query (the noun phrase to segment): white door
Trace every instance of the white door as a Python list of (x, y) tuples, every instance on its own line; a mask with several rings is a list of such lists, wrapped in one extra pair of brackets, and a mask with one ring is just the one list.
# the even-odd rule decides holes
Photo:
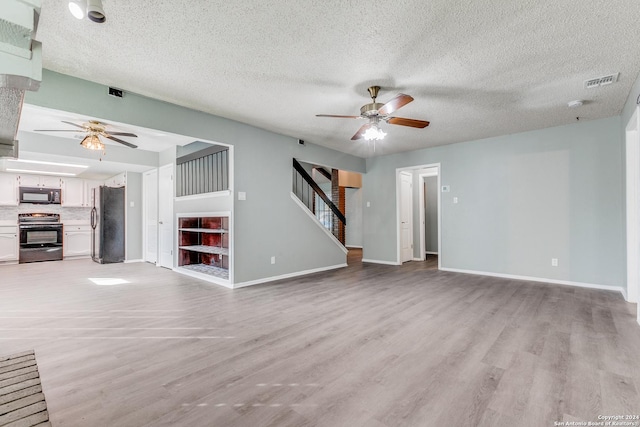
[[(640, 228), (638, 224), (640, 220), (640, 108), (637, 107), (635, 112), (626, 127), (626, 216), (627, 242), (627, 301), (637, 303), (639, 299), (640, 277), (640, 264), (638, 260), (640, 257)], [(640, 303), (638, 309), (638, 319), (640, 319)]]
[(144, 260), (151, 263), (157, 263), (158, 259), (158, 173), (158, 169), (153, 170), (145, 173), (143, 177), (144, 195), (144, 210), (145, 214), (144, 223), (145, 231), (144, 256)]
[(401, 186), (400, 193), (400, 211), (401, 255), (401, 262), (409, 261), (413, 259), (413, 239), (412, 208), (413, 204), (412, 185), (412, 174), (410, 173), (401, 172), (400, 175)]
[(174, 193), (173, 176), (173, 163), (159, 168), (159, 180), (158, 184), (160, 189), (158, 199), (158, 226), (159, 256), (158, 265), (167, 268), (173, 268), (173, 197)]

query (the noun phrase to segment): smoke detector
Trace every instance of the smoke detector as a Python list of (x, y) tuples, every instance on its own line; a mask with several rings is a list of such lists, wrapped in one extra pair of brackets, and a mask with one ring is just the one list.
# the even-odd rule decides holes
[(588, 89), (608, 85), (617, 82), (619, 73), (609, 75), (600, 77), (587, 80), (585, 80), (584, 85), (585, 89)]
[(584, 101), (580, 100), (575, 100), (568, 102), (568, 107), (571, 108), (578, 108), (584, 105)]

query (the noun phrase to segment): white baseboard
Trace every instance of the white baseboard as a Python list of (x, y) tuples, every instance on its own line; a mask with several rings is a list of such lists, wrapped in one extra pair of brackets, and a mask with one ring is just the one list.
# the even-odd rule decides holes
[(365, 259), (363, 257), (362, 262), (363, 262), (386, 265), (393, 265), (395, 266), (402, 265), (401, 263), (386, 261), (381, 260)]
[(438, 252), (435, 252), (427, 251), (424, 253), (431, 255), (438, 255)]
[(361, 249), (364, 247), (362, 246), (350, 245), (346, 245), (346, 248), (351, 249), (349, 248), (357, 249)]
[(134, 259), (132, 260), (125, 260), (124, 263), (133, 263), (144, 262), (144, 260), (142, 259)]
[(425, 260), (420, 258), (415, 257), (411, 260), (415, 261), (419, 261), (421, 262)]
[(562, 285), (586, 288), (620, 292), (626, 301), (627, 298), (626, 291), (624, 288), (617, 286), (603, 285), (569, 281), (537, 277), (506, 274), (480, 271), (469, 270), (449, 268), (444, 268), (444, 267), (439, 270), (444, 271), (494, 277), (519, 280), (530, 281)]
[(224, 281), (224, 279), (218, 279), (213, 276), (186, 269), (178, 268), (171, 269), (175, 272), (188, 276), (195, 278), (228, 288), (233, 290), (233, 285), (228, 281)]
[(239, 288), (256, 285), (279, 280), (297, 277), (324, 271), (347, 267), (346, 263), (335, 265), (329, 266), (312, 269), (275, 276), (244, 282), (233, 284), (232, 286), (234, 289)]

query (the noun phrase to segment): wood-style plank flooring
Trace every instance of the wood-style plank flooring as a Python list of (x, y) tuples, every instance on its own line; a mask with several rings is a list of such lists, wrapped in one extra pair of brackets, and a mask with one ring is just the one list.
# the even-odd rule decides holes
[[(0, 266), (0, 356), (35, 349), (51, 421), (53, 426), (374, 426), (552, 426), (555, 421), (597, 421), (597, 415), (640, 414), (640, 326), (635, 322), (634, 309), (618, 293), (436, 271), (436, 261), (412, 262), (397, 267), (359, 263), (357, 253), (351, 253), (349, 268), (232, 291), (147, 264), (99, 265), (87, 260)], [(121, 284), (104, 284), (104, 279), (119, 279)]]

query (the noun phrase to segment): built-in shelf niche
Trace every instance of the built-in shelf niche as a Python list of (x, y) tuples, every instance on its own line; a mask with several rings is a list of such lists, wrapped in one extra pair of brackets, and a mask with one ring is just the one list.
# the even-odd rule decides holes
[(198, 216), (178, 216), (178, 271), (191, 272), (204, 279), (212, 279), (216, 282), (220, 279), (229, 281), (230, 255), (230, 223), (228, 215), (214, 215)]

